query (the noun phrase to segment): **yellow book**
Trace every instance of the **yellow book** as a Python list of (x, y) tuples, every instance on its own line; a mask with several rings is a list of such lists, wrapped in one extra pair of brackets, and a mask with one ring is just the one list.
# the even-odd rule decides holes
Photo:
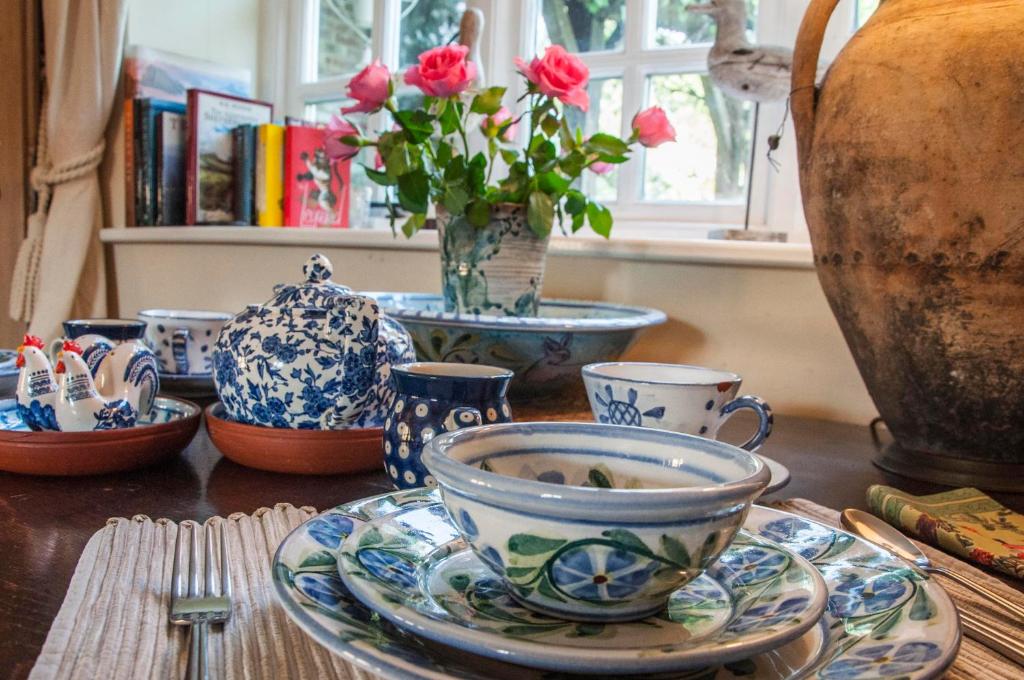
[(255, 194), (257, 217), (257, 224), (261, 227), (283, 227), (283, 152), (284, 126), (274, 124), (263, 124), (258, 127), (256, 158), (256, 181)]

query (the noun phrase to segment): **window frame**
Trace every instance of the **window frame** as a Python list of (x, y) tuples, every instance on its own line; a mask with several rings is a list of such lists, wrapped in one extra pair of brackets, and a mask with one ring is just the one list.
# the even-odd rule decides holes
[[(264, 0), (262, 32), (265, 57), (261, 62), (261, 89), (279, 110), (294, 116), (307, 116), (307, 105), (340, 100), (354, 72), (312, 80), (309, 67), (316, 64), (318, 0)], [(621, 77), (623, 98), (620, 136), (629, 137), (632, 113), (647, 106), (647, 76), (682, 73), (705, 73), (710, 44), (659, 48), (645, 42), (655, 26), (657, 0), (626, 0), (626, 26), (622, 50), (578, 54), (591, 70), (591, 78)], [(768, 133), (784, 125), (786, 103), (761, 104), (758, 111), (753, 164), (749, 226), (788, 233), (791, 241), (808, 241), (800, 199), (794, 136), (791, 122), (787, 121), (781, 147), (773, 155), (782, 167), (777, 172), (766, 159)], [(742, 227), (747, 205), (715, 202), (642, 201), (644, 149), (639, 149), (633, 159), (619, 169), (618, 200), (606, 202), (616, 220), (616, 232), (626, 235), (631, 231), (669, 236), (678, 231), (689, 237), (717, 228)], [(505, 81), (514, 72), (513, 57), (520, 55), (527, 59), (537, 52), (534, 27), (540, 18), (541, 0), (466, 0), (466, 6), (482, 9), (486, 19), (480, 47), (487, 82), (499, 81), (509, 86), (508, 101), (517, 99), (526, 89), (520, 77)], [(756, 25), (757, 43), (792, 45), (808, 0), (760, 0)], [(398, 71), (400, 0), (374, 0), (374, 27), (370, 49), (394, 72)], [(856, 26), (857, 0), (840, 0), (822, 51), (826, 57), (835, 55)], [(384, 121), (371, 119), (367, 124), (377, 127)]]

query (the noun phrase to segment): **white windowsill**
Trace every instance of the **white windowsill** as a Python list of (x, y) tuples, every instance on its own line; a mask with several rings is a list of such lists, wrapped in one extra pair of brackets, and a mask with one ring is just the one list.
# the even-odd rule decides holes
[[(611, 259), (801, 269), (814, 269), (811, 245), (803, 243), (773, 243), (726, 241), (693, 238), (639, 237), (633, 233), (604, 239), (595, 235), (580, 234), (568, 237), (556, 233), (552, 238), (549, 253), (562, 256), (599, 257)], [(422, 231), (409, 240), (400, 235), (396, 239), (388, 229), (351, 229), (347, 230), (235, 227), (212, 227), (146, 227), (103, 229), (100, 233), (101, 242), (112, 244), (162, 244), (175, 245), (202, 244), (391, 249), (400, 250), (434, 250), (438, 248), (436, 232)]]

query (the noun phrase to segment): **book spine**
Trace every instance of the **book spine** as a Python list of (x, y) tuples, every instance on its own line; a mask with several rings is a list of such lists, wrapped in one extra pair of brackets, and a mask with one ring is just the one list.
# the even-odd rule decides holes
[(123, 107), (124, 145), (125, 156), (124, 163), (124, 184), (125, 194), (124, 199), (125, 223), (127, 227), (137, 226), (135, 213), (134, 138), (134, 99), (126, 96)]
[(148, 226), (153, 226), (157, 224), (157, 215), (155, 201), (155, 190), (156, 186), (155, 165), (156, 150), (155, 131), (156, 114), (154, 105), (152, 100), (146, 99), (142, 108), (140, 123), (141, 152), (137, 160), (141, 166), (142, 196), (141, 206), (143, 223)]
[(148, 113), (148, 100), (143, 98), (135, 99), (133, 130), (134, 160), (133, 176), (134, 175), (135, 218), (137, 226), (147, 226), (146, 195), (145, 168), (146, 162), (146, 149), (143, 138), (144, 121)]
[(256, 158), (258, 125), (247, 125), (246, 141), (247, 163), (247, 177), (249, 189), (249, 201), (248, 224), (254, 226), (258, 225), (258, 219), (255, 200), (256, 198), (256, 181), (257, 177), (256, 168)]
[(251, 126), (243, 125), (232, 129), (233, 153), (233, 203), (235, 218), (234, 224), (242, 226), (252, 226), (252, 198), (253, 194), (252, 179), (252, 149), (250, 144), (251, 138), (250, 132)]
[(165, 143), (163, 126), (158, 115), (156, 124), (154, 139), (156, 147), (154, 168), (155, 176), (154, 206), (156, 219), (153, 224), (162, 226), (166, 224), (165, 216), (166, 210), (165, 203), (167, 199), (164, 188), (167, 180), (164, 176), (164, 147)]
[(262, 227), (283, 227), (282, 183), (283, 179), (283, 142), (284, 130), (280, 125), (268, 124), (259, 127), (256, 157), (256, 203), (258, 223)]
[(197, 98), (195, 90), (189, 90), (187, 97), (187, 128), (186, 183), (186, 223), (191, 226), (197, 224), (198, 202), (197, 190), (198, 176), (197, 166), (198, 156), (197, 147), (198, 143), (197, 128)]
[(283, 226), (290, 227), (301, 226), (299, 203), (302, 197), (298, 194), (300, 190), (298, 183), (295, 179), (296, 171), (294, 164), (295, 151), (292, 146), (297, 146), (296, 138), (299, 128), (289, 125), (284, 128), (283, 149), (283, 180), (282, 184), (283, 202)]

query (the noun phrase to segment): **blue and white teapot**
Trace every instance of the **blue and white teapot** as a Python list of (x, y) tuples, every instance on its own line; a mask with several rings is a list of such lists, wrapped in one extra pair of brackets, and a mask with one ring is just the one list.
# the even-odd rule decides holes
[(390, 365), (414, 358), (411, 339), (401, 326), (380, 314), (376, 301), (331, 281), (332, 265), (323, 254), (314, 254), (304, 265), (305, 282), (294, 285), (276, 285), (274, 297), (263, 305), (250, 305), (222, 328), (213, 354), (214, 378), (219, 396), (229, 416), (239, 422), (280, 428), (325, 429), (379, 426), (384, 419), (384, 410), (390, 395)]

